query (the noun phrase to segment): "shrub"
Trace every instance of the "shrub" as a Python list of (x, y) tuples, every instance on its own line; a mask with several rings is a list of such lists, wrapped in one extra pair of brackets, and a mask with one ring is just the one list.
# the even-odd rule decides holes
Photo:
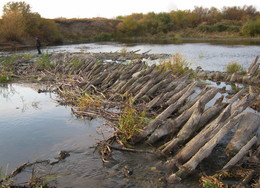
[(238, 73), (243, 71), (243, 67), (238, 63), (236, 62), (232, 62), (228, 64), (225, 69), (226, 69), (226, 72), (231, 73)]
[(260, 16), (259, 18), (254, 21), (255, 20), (250, 20), (246, 23), (245, 24), (242, 29), (242, 33), (247, 36), (256, 36), (260, 34)]
[(133, 105), (133, 101), (132, 98), (129, 98), (126, 103), (125, 107), (119, 119), (118, 124), (118, 131), (119, 129), (118, 135), (123, 142), (124, 143), (126, 143), (130, 141), (132, 137), (139, 133), (142, 129), (147, 123), (147, 119), (145, 111), (139, 112), (137, 110)]
[(165, 61), (160, 63), (158, 66), (158, 68), (163, 70), (165, 72), (169, 70), (170, 70), (174, 73), (182, 74), (191, 72), (190, 71), (189, 67), (190, 65), (190, 63), (189, 63), (185, 60), (181, 54), (177, 53), (171, 56), (169, 61)]

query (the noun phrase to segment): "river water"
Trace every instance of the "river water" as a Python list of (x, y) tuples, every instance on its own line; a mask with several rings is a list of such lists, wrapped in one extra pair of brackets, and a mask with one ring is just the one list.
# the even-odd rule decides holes
[[(185, 59), (191, 64), (191, 68), (195, 68), (200, 65), (204, 70), (215, 71), (224, 71), (227, 64), (233, 62), (237, 62), (241, 64), (246, 70), (249, 66), (257, 55), (260, 55), (260, 48), (258, 43), (250, 45), (240, 44), (220, 43), (219, 44), (206, 42), (200, 43), (188, 43), (166, 44), (159, 44), (125, 43), (115, 43), (107, 42), (105, 43), (93, 43), (79, 44), (56, 46), (48, 47), (43, 49), (44, 52), (52, 53), (67, 52), (93, 52), (97, 53), (102, 52), (120, 52), (124, 48), (130, 51), (141, 50), (137, 53), (143, 53), (149, 51), (150, 54), (173, 54), (178, 53), (182, 54)], [(32, 51), (26, 51), (32, 53), (36, 53), (36, 49)]]

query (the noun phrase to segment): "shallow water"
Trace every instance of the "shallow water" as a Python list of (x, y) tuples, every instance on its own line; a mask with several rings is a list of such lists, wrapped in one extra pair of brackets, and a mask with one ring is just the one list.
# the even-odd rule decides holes
[(10, 171), (23, 163), (29, 161), (31, 162), (42, 158), (45, 159), (55, 155), (59, 150), (81, 150), (89, 147), (96, 143), (96, 138), (89, 135), (93, 135), (98, 137), (96, 130), (99, 126), (102, 126), (103, 120), (99, 119), (95, 119), (91, 121), (76, 119), (71, 113), (70, 108), (59, 105), (53, 101), (57, 96), (52, 93), (37, 93), (35, 89), (18, 84), (11, 84), (5, 85), (1, 84), (0, 89), (0, 166), (4, 169), (8, 168)]
[[(241, 64), (245, 69), (248, 68), (251, 63), (257, 55), (260, 55), (260, 47), (256, 44), (250, 45), (222, 43), (223, 44), (212, 44), (208, 42), (198, 43), (190, 43), (168, 44), (156, 44), (124, 43), (114, 43), (108, 42), (106, 43), (94, 43), (78, 44), (70, 45), (54, 46), (43, 49), (44, 52), (52, 53), (65, 52), (93, 52), (97, 53), (102, 52), (120, 52), (124, 47), (129, 51), (141, 50), (137, 53), (143, 53), (148, 51), (153, 54), (173, 54), (178, 53), (182, 54), (187, 61), (191, 63), (191, 68), (195, 68), (200, 65), (204, 70), (217, 71), (224, 71), (227, 64), (235, 61)], [(36, 49), (28, 52), (32, 53), (36, 53)]]

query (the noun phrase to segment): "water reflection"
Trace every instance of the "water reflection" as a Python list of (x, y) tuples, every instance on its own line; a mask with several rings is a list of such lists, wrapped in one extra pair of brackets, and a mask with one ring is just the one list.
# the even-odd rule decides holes
[[(0, 88), (0, 167), (4, 168), (9, 164), (9, 171), (27, 161), (33, 161), (41, 158), (46, 159), (52, 156), (55, 156), (58, 151), (63, 150), (70, 150), (85, 149), (95, 144), (96, 143), (96, 139), (101, 137), (96, 132), (97, 127), (102, 126), (103, 120), (101, 119), (97, 119), (90, 121), (76, 119), (71, 113), (71, 109), (59, 105), (52, 100), (56, 98), (55, 94), (37, 93), (35, 89), (18, 84), (2, 84)], [(94, 135), (94, 137), (90, 137), (89, 135)]]
[(5, 99), (7, 100), (11, 98), (15, 93), (16, 92), (14, 87), (12, 87), (12, 84), (0, 84), (0, 96)]

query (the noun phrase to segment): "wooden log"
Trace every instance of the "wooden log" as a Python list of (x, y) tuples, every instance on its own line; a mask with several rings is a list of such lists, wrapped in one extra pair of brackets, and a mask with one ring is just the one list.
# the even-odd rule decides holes
[(237, 74), (235, 73), (233, 73), (230, 78), (231, 79), (227, 81), (233, 82), (237, 81)]
[(149, 97), (147, 96), (152, 97), (154, 97), (154, 95), (159, 89), (162, 90), (162, 88), (163, 88), (171, 82), (172, 80), (171, 78), (167, 78), (163, 80), (154, 85), (147, 93), (146, 96)]
[[(132, 93), (136, 98), (140, 98), (150, 89), (151, 89), (152, 86), (157, 83), (163, 79), (163, 76), (158, 74), (160, 74), (160, 71), (156, 71), (154, 72), (150, 75), (149, 76), (149, 80), (145, 80), (141, 83), (135, 86), (133, 85), (134, 87), (130, 90), (128, 90), (128, 93)], [(147, 85), (150, 81), (152, 84), (151, 86), (150, 84), (148, 88)]]
[(203, 147), (202, 146), (199, 150), (189, 161), (185, 163), (181, 169), (176, 173), (177, 176), (181, 178), (185, 178), (186, 177), (195, 170), (198, 164), (204, 159), (210, 155), (212, 151), (215, 147), (229, 131), (231, 129), (242, 119), (243, 114), (241, 114), (231, 119), (211, 138)]
[(194, 132), (198, 130), (199, 127), (197, 127), (198, 124), (202, 115), (205, 105), (206, 104), (202, 104), (199, 100), (196, 104), (197, 107), (196, 108), (189, 119), (182, 128), (179, 132), (176, 137), (166, 144), (162, 151), (162, 153), (170, 153), (174, 148), (180, 144), (184, 143), (187, 139), (189, 139), (192, 134), (194, 134)]
[(248, 91), (248, 89), (246, 88), (241, 89), (239, 92), (238, 92), (231, 98), (226, 102), (229, 103), (233, 103), (238, 100), (239, 100), (239, 99), (242, 95)]
[(186, 92), (176, 103), (171, 105), (165, 110), (155, 118), (155, 120), (150, 123), (141, 133), (141, 134), (137, 136), (134, 140), (134, 142), (138, 142), (150, 135), (151, 135), (158, 126), (158, 122), (162, 121), (169, 117), (174, 111), (180, 107), (187, 98), (188, 97), (189, 97), (194, 90), (195, 86), (196, 86), (196, 82), (192, 83), (189, 88)]
[(230, 155), (233, 155), (239, 151), (256, 133), (258, 129), (259, 127), (260, 129), (260, 115), (259, 115), (252, 113), (248, 112), (250, 113), (246, 113), (244, 118), (241, 121), (233, 137), (229, 143), (226, 148), (226, 152)]
[[(182, 113), (193, 106), (202, 96), (210, 90), (212, 89), (212, 87), (208, 87), (208, 86), (204, 88), (195, 98), (188, 102), (178, 110), (178, 113), (182, 114), (180, 113)], [(217, 90), (215, 87), (215, 92), (217, 92)]]
[(169, 84), (163, 91), (164, 93), (165, 91), (165, 93), (173, 90), (179, 85), (182, 83), (187, 83), (187, 80), (190, 78), (188, 77), (190, 76), (186, 75), (182, 77), (177, 79)]
[(220, 114), (220, 112), (229, 104), (225, 103), (222, 103), (223, 97), (223, 96), (221, 96), (212, 107), (209, 108), (203, 113), (201, 118), (198, 124), (200, 125), (199, 129), (200, 128), (202, 127), (208, 123)]
[(182, 96), (183, 96), (184, 93), (188, 90), (191, 85), (190, 83), (188, 86), (187, 86), (183, 89), (175, 94), (166, 101), (165, 105), (169, 106), (170, 105), (174, 103)]
[(133, 100), (133, 104), (134, 103), (146, 93), (153, 85), (156, 81), (156, 79), (151, 79), (153, 80), (148, 81), (147, 84), (145, 84), (143, 88), (140, 90), (138, 94), (134, 96)]
[(242, 159), (248, 151), (257, 141), (257, 137), (255, 136), (251, 138), (246, 145), (244, 145), (236, 155), (222, 168), (222, 171), (226, 171), (233, 167), (236, 163)]
[(251, 69), (249, 73), (250, 76), (254, 76), (258, 69), (259, 69), (260, 63), (258, 63), (254, 65)]
[(152, 99), (146, 106), (146, 109), (149, 110), (156, 104), (157, 104), (160, 99), (161, 99), (164, 94), (165, 93), (162, 93), (160, 94), (154, 98), (153, 97), (153, 101)]
[(231, 119), (235, 117), (243, 111), (249, 106), (250, 106), (255, 99), (256, 99), (257, 95), (253, 94), (248, 94), (248, 95), (242, 98), (241, 101), (237, 107), (237, 109), (232, 111), (231, 108), (232, 104), (229, 104), (221, 114), (213, 121), (209, 124), (193, 138), (174, 156), (171, 160), (167, 161), (166, 166), (170, 168), (176, 164), (174, 163), (183, 163), (187, 161), (191, 157), (207, 142), (220, 130), (228, 118)]
[(143, 65), (144, 62), (138, 61), (140, 62), (135, 63), (134, 66), (130, 67), (130, 70), (125, 73), (127, 74), (123, 74), (120, 79), (122, 79), (122, 80), (131, 78), (133, 74), (137, 72)]
[[(193, 106), (178, 116), (176, 119), (172, 120), (168, 120), (167, 123), (164, 124), (156, 129), (149, 138), (149, 142), (152, 143), (154, 143), (161, 138), (171, 134), (173, 135), (179, 131), (179, 130), (184, 123), (189, 119), (196, 107), (196, 104), (193, 105)], [(203, 105), (209, 102), (216, 94), (218, 90), (217, 88), (211, 88), (211, 90), (207, 93), (206, 93), (199, 99)]]
[(167, 118), (181, 106), (184, 102), (194, 91), (194, 89), (197, 83), (195, 82), (191, 84), (190, 84), (188, 88), (185, 93), (183, 93), (182, 97), (177, 100), (174, 104), (172, 104), (165, 110), (160, 114), (156, 117), (156, 119), (165, 120)]
[(257, 64), (259, 57), (260, 56), (256, 56), (256, 57), (253, 61), (249, 67), (247, 72), (250, 74), (252, 68)]
[(167, 165), (168, 168), (172, 168), (176, 163), (183, 163), (185, 162), (193, 156), (203, 145), (211, 139), (215, 132), (216, 132), (222, 127), (222, 123), (221, 125), (220, 122), (224, 122), (229, 116), (230, 118), (231, 110), (231, 105), (228, 105), (225, 109), (219, 116), (218, 118), (217, 118), (209, 124), (201, 131), (186, 144), (171, 160), (167, 161), (166, 165)]
[[(155, 83), (162, 78), (158, 77), (161, 72), (162, 71), (153, 71), (151, 74), (141, 78), (131, 85), (129, 89), (125, 92), (125, 94), (128, 93), (136, 94), (134, 93), (141, 90), (139, 89), (142, 88), (152, 79), (153, 81), (153, 83)], [(148, 89), (150, 89), (149, 87)]]
[(180, 82), (183, 80), (179, 80), (178, 83), (177, 87), (173, 90), (165, 93), (160, 99), (157, 103), (155, 103), (153, 107), (164, 106), (166, 105), (164, 105), (165, 101), (166, 101), (172, 96), (176, 94), (185, 88), (187, 84), (186, 82)]
[(131, 86), (138, 78), (139, 77), (134, 77), (132, 78), (127, 81), (123, 81), (120, 83), (123, 83), (117, 86), (115, 90), (119, 93), (125, 93), (127, 88)]

